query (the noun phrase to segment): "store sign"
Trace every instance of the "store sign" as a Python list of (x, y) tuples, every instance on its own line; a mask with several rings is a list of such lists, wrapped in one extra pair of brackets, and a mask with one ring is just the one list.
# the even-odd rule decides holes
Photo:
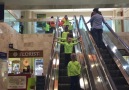
[(17, 90), (22, 89), (26, 89), (26, 76), (8, 76), (8, 89), (13, 89)]
[(37, 50), (39, 51), (9, 51), (9, 58), (23, 58), (28, 57), (26, 58), (33, 57), (43, 57), (43, 51), (41, 50)]

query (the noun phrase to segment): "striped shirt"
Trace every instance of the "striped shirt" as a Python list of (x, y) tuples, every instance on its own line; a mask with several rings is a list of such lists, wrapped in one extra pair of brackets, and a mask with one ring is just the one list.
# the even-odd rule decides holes
[(91, 18), (87, 23), (91, 22), (92, 24), (92, 28), (98, 29), (102, 29), (103, 28), (102, 24), (103, 23), (101, 22), (106, 23), (102, 15), (98, 14), (96, 14), (91, 17)]

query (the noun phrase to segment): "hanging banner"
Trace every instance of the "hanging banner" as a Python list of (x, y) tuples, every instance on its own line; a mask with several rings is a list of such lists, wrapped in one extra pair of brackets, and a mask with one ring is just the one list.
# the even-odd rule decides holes
[(43, 50), (37, 50), (35, 51), (9, 51), (9, 58), (27, 58), (25, 57), (29, 58), (30, 56), (30, 58), (35, 57), (43, 57)]

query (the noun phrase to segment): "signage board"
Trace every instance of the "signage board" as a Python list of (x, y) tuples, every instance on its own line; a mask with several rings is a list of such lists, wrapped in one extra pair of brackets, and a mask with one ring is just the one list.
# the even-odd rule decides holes
[(8, 76), (8, 89), (16, 89), (14, 90), (18, 89), (16, 90), (22, 89), (26, 89), (26, 76)]
[(9, 48), (13, 48), (13, 44), (9, 44)]
[(7, 59), (7, 53), (1, 52), (0, 53), (0, 59), (3, 59), (1, 60), (5, 59), (4, 60)]
[(28, 58), (31, 57), (29, 58), (36, 57), (43, 57), (43, 50), (36, 50), (34, 51), (9, 51), (9, 58)]

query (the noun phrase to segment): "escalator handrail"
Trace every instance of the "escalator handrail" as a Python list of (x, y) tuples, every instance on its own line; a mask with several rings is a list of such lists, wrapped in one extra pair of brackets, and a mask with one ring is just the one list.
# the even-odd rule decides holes
[[(112, 87), (114, 90), (117, 90), (116, 87), (114, 83), (112, 80), (111, 76), (108, 75), (107, 76), (110, 81), (110, 83), (111, 83)], [(90, 36), (93, 36), (90, 34), (90, 31), (86, 23), (84, 17), (81, 15), (80, 17), (82, 18), (83, 21), (86, 28), (87, 29), (88, 33)], [(97, 52), (98, 57), (100, 54)], [(103, 64), (105, 68), (106, 67), (105, 64)], [(92, 40), (94, 39), (91, 37)], [(94, 40), (93, 43), (95, 43)], [(106, 70), (106, 73), (107, 73), (107, 70)], [(100, 59), (100, 58), (99, 59)], [(101, 61), (101, 60), (100, 60)], [(102, 63), (103, 63), (103, 62)]]
[(129, 53), (129, 48), (127, 44), (116, 34), (110, 26), (106, 23), (105, 24), (106, 26), (110, 31), (113, 35), (125, 48)]
[[(46, 76), (45, 83), (44, 90), (48, 90), (50, 79), (50, 75), (51, 73), (53, 60), (56, 53), (54, 52), (55, 42), (54, 41), (57, 35), (55, 35), (59, 33), (55, 32), (54, 34), (52, 46), (51, 52), (50, 61), (48, 67), (47, 75)], [(56, 24), (56, 28), (58, 28), (58, 23), (57, 25), (59, 18), (60, 17), (57, 17)], [(58, 31), (58, 30), (57, 29), (57, 31)]]
[[(88, 78), (87, 79), (88, 84), (90, 89), (93, 90), (91, 89), (95, 89), (93, 85), (92, 80), (91, 81), (89, 73), (90, 69), (90, 65), (89, 68), (87, 68), (86, 72), (87, 70), (87, 74), (86, 74)], [(81, 35), (79, 27), (78, 21), (76, 17), (77, 16), (74, 16), (77, 28), (79, 38)], [(84, 50), (84, 46), (83, 48), (84, 44), (83, 46), (81, 42), (80, 44), (80, 49), (82, 50), (80, 50), (84, 55), (85, 59), (86, 57), (86, 52)], [(86, 63), (88, 62), (83, 61)], [(87, 65), (87, 67), (88, 67), (88, 66)], [(85, 88), (86, 88), (86, 87), (85, 86)]]

